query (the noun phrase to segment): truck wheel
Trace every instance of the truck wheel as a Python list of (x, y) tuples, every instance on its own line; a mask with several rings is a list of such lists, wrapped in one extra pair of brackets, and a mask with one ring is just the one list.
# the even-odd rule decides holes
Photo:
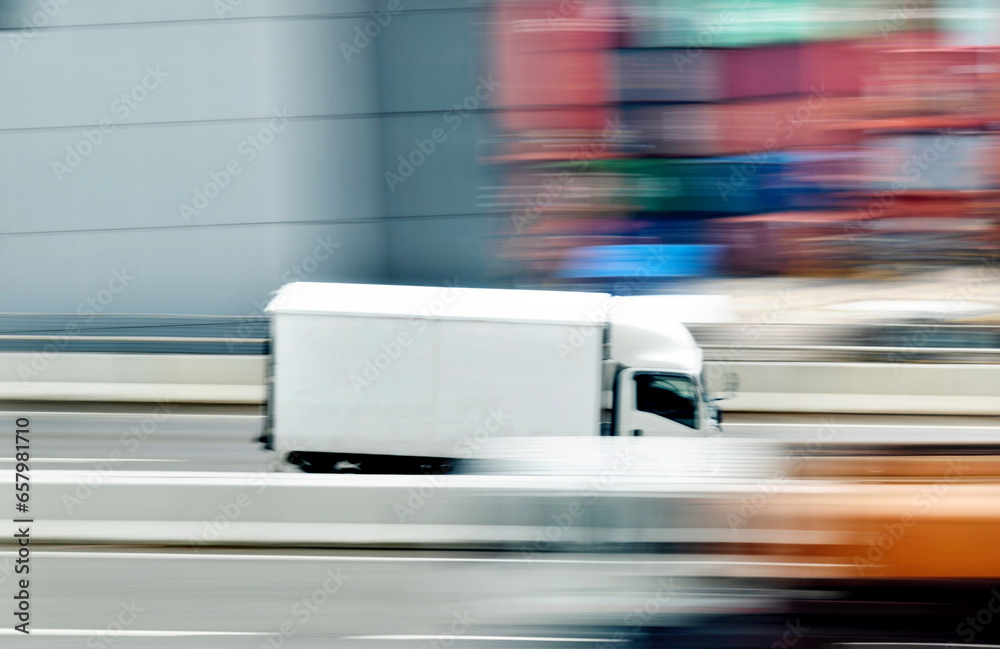
[(343, 458), (338, 461), (334, 461), (331, 468), (331, 473), (363, 473), (364, 471), (362, 463), (351, 461), (353, 458)]
[(335, 472), (334, 467), (337, 461), (328, 457), (324, 454), (308, 452), (291, 451), (286, 457), (286, 463), (297, 466), (302, 472), (311, 473), (331, 473)]

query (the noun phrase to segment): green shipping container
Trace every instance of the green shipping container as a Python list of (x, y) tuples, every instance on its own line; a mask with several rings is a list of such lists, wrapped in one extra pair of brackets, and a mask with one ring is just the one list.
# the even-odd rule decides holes
[(697, 49), (728, 47), (750, 47), (772, 44), (821, 40), (852, 39), (912, 28), (911, 20), (896, 21), (893, 10), (899, 7), (899, 0), (700, 0), (630, 0), (632, 33), (630, 44), (637, 47), (676, 47)]

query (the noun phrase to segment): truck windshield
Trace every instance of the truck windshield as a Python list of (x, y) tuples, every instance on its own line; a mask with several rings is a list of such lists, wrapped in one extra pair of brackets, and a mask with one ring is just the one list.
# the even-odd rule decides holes
[(653, 373), (637, 373), (634, 378), (636, 385), (636, 409), (666, 418), (691, 428), (697, 428), (698, 420), (698, 389), (691, 377), (682, 375)]

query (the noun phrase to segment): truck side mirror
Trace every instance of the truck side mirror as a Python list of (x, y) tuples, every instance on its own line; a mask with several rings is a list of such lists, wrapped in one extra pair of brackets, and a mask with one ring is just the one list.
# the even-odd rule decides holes
[(714, 407), (713, 410), (714, 419), (717, 425), (721, 425), (723, 422), (723, 410), (718, 407)]
[(723, 374), (723, 389), (721, 393), (712, 396), (708, 401), (715, 402), (735, 398), (739, 387), (739, 376), (734, 372), (730, 371)]

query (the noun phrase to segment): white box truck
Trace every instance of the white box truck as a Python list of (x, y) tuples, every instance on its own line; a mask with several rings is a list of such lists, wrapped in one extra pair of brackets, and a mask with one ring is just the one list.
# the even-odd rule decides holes
[(615, 297), (601, 293), (310, 283), (284, 285), (266, 309), (272, 325), (270, 388), (266, 429), (260, 440), (306, 471), (406, 472), (447, 469), (458, 459), (472, 457), (487, 439), (501, 437), (566, 436), (683, 436), (712, 434), (718, 430), (721, 414), (707, 396), (702, 374), (702, 354), (689, 332), (670, 317), (667, 302), (658, 296)]

